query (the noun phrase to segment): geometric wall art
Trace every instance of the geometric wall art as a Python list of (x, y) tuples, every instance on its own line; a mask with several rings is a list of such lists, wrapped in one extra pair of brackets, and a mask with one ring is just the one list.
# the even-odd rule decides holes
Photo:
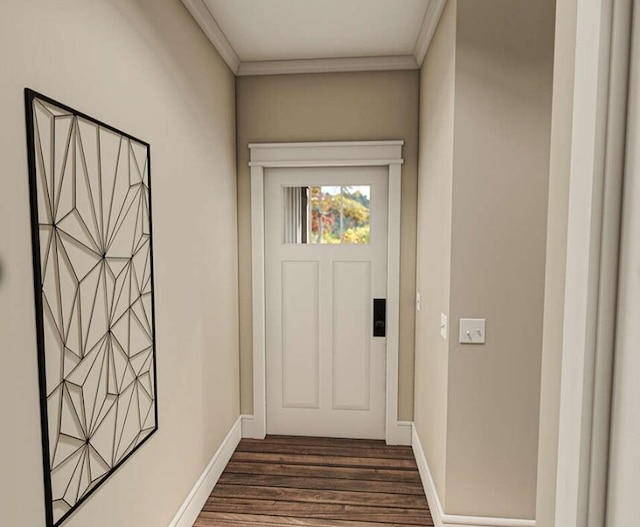
[(46, 517), (48, 527), (59, 526), (129, 458), (157, 430), (156, 371), (150, 171), (150, 145), (29, 89), (25, 93), (39, 379)]

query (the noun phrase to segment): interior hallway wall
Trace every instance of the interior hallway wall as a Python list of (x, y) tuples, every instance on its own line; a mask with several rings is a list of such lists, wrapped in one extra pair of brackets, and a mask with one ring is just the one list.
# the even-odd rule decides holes
[[(428, 375), (416, 376), (416, 414), (440, 415), (440, 421), (417, 426), (422, 444), (431, 444), (435, 434), (443, 444), (435, 453), (425, 452), (437, 482), (439, 496), (446, 514), (488, 517), (530, 519), (535, 518), (538, 436), (548, 194), (555, 0), (458, 0), (447, 5), (439, 31), (452, 31), (449, 10), (455, 10), (455, 53), (449, 53), (449, 68), (455, 60), (452, 190), (450, 212), (439, 204), (436, 215), (442, 225), (451, 224), (450, 246), (449, 297), (421, 315), (419, 323), (432, 330), (432, 340), (420, 344), (419, 356), (433, 356), (441, 371), (447, 373), (446, 397)], [(459, 318), (487, 318), (486, 344), (479, 346), (458, 344)], [(442, 153), (437, 143), (422, 142), (419, 188), (440, 174), (423, 161)], [(446, 244), (420, 239), (418, 269), (445, 258), (439, 253)], [(448, 344), (443, 347), (432, 329), (440, 325), (440, 311), (449, 306)], [(451, 89), (449, 76), (432, 81), (432, 91)], [(419, 206), (420, 215), (434, 214), (434, 205), (426, 199)], [(446, 430), (430, 431), (428, 426), (437, 426), (446, 414)], [(429, 103), (429, 91), (423, 89), (422, 105)], [(422, 69), (430, 67), (436, 56), (429, 56)], [(443, 469), (441, 465), (442, 450), (447, 454)], [(423, 294), (423, 305), (432, 300)], [(428, 408), (437, 403), (436, 413)]]
[(180, 2), (175, 0), (4, 0), (0, 9), (0, 55), (3, 59), (0, 80), (0, 157), (3, 166), (0, 181), (0, 311), (2, 428), (0, 458), (2, 526), (44, 526), (41, 448), (25, 123), (23, 89), (28, 86), (151, 143), (152, 162), (159, 431), (92, 496), (64, 526), (69, 527), (167, 526), (239, 415), (235, 128), (234, 77)]
[[(535, 518), (535, 510), (546, 242), (555, 11), (555, 0), (458, 0), (454, 161), (450, 355), (446, 507), (451, 513), (518, 518)], [(487, 317), (487, 344), (481, 347), (459, 345), (457, 321), (461, 318)]]
[(238, 234), (239, 239), (241, 386), (241, 411), (250, 415), (253, 411), (253, 380), (251, 286), (251, 225), (249, 143), (404, 139), (402, 177), (402, 215), (400, 297), (399, 408), (399, 420), (411, 420), (413, 416), (414, 322), (418, 113), (419, 72), (415, 71), (394, 71), (390, 72), (340, 73), (238, 77), (237, 84)]
[(421, 309), (416, 315), (415, 390), (414, 423), (429, 462), (432, 474), (440, 499), (445, 501), (448, 385), (448, 341), (441, 337), (440, 319), (441, 313), (448, 314), (450, 309), (452, 193), (453, 181), (455, 78), (456, 26), (457, 0), (449, 0), (446, 4), (421, 70), (420, 109), (417, 258), (417, 289), (421, 295)]

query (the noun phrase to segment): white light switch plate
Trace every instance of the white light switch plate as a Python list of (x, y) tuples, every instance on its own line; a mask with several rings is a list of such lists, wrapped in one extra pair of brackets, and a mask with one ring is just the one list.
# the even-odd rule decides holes
[(459, 343), (464, 344), (485, 344), (485, 327), (486, 319), (460, 319)]
[(419, 292), (417, 292), (416, 295), (416, 311), (421, 311), (421, 296)]
[(441, 335), (444, 340), (447, 340), (448, 330), (447, 315), (441, 312), (440, 331)]

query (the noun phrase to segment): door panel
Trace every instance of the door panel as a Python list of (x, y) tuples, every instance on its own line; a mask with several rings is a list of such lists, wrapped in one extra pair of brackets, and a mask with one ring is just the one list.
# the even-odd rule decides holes
[(319, 327), (319, 283), (318, 262), (283, 261), (281, 274), (282, 278), (282, 380), (283, 406), (289, 408), (319, 408), (319, 347), (318, 343)]
[(384, 167), (265, 169), (265, 234), (267, 433), (282, 434), (384, 439), (385, 416), (386, 338), (373, 337), (373, 298), (386, 298), (388, 198), (388, 170)]
[(371, 306), (371, 262), (345, 261), (333, 261), (333, 359), (332, 382), (333, 386), (332, 409), (370, 410), (370, 382)]

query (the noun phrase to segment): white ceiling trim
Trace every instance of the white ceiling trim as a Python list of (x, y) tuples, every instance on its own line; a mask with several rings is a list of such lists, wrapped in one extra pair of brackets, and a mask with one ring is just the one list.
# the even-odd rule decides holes
[(414, 50), (414, 57), (418, 66), (421, 67), (435, 32), (447, 0), (430, 0), (425, 13), (422, 24), (416, 43)]
[(207, 7), (202, 0), (182, 0), (183, 3), (222, 57), (234, 74), (237, 74), (241, 61), (220, 27)]
[(237, 54), (203, 0), (182, 0), (183, 3), (235, 75), (242, 76), (288, 74), (342, 72), (357, 71), (412, 70), (421, 68), (423, 61), (434, 34), (444, 7), (446, 0), (430, 0), (416, 42), (413, 55), (368, 57), (312, 59), (269, 61), (241, 62)]
[(413, 70), (419, 68), (412, 54), (404, 56), (368, 57), (348, 58), (314, 59), (246, 62), (241, 63), (237, 75), (242, 76), (314, 73), (338, 72), (376, 71), (391, 70)]

